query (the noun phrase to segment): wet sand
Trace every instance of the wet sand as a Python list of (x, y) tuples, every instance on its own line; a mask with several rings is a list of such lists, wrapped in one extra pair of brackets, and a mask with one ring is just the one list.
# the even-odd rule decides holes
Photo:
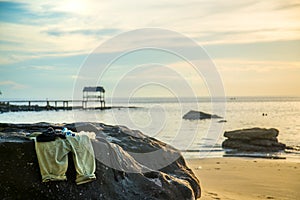
[(188, 165), (196, 175), (200, 181), (202, 192), (201, 200), (214, 200), (218, 199), (225, 200), (276, 199), (285, 200), (300, 199), (300, 161), (278, 160), (263, 159), (243, 158), (209, 158), (205, 159), (199, 159), (187, 160)]

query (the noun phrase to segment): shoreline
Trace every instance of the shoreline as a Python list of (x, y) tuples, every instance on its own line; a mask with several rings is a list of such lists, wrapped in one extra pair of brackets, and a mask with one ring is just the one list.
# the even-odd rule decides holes
[(197, 177), (199, 179), (202, 190), (202, 195), (201, 200), (212, 200), (219, 199), (226, 200), (239, 199), (243, 200), (258, 199), (282, 199), (280, 200), (296, 199), (300, 199), (300, 190), (299, 192), (300, 184), (299, 180), (300, 174), (300, 160), (280, 159), (268, 159), (248, 158), (226, 157), (220, 158), (189, 159), (185, 159), (187, 164)]

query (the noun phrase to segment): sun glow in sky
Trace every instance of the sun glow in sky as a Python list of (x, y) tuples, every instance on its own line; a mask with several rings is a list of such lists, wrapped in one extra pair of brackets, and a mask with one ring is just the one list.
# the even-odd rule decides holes
[(58, 10), (62, 10), (60, 11), (65, 12), (67, 13), (68, 12), (80, 14), (81, 13), (85, 13), (87, 4), (86, 5), (85, 1), (77, 0), (70, 0), (65, 2), (63, 1), (61, 2), (61, 6), (58, 7)]
[[(143, 1), (133, 0), (123, 1), (73, 0), (51, 1), (30, 1), (20, 0), (4, 1), (0, 0), (0, 84), (1, 98), (47, 98), (51, 99), (72, 97), (74, 81), (80, 78), (78, 72), (89, 54), (100, 45), (107, 41), (124, 32), (142, 28), (154, 27), (171, 30), (190, 38), (204, 48), (215, 64), (222, 79), (226, 95), (231, 96), (300, 96), (300, 4), (298, 0), (274, 0), (270, 1), (250, 0), (239, 1), (229, 0), (205, 0)], [(166, 64), (190, 80), (197, 96), (208, 95), (203, 80), (197, 78), (186, 64), (174, 60)], [(151, 74), (155, 78), (177, 83), (173, 76), (156, 66), (149, 73), (149, 68), (138, 71), (142, 74)], [(147, 86), (147, 91), (138, 91), (146, 96), (163, 96), (163, 92), (159, 92), (156, 84), (154, 92)], [(120, 68), (105, 77), (106, 81), (115, 78), (115, 74), (122, 72)], [(100, 81), (108, 91), (108, 97), (111, 89), (110, 81), (104, 82)], [(110, 47), (102, 54), (112, 54), (119, 51)], [(137, 74), (131, 76), (128, 83), (132, 80), (138, 82), (141, 77)], [(174, 44), (180, 48), (186, 48), (177, 41), (174, 37)], [(124, 40), (124, 45), (131, 46), (129, 42)]]

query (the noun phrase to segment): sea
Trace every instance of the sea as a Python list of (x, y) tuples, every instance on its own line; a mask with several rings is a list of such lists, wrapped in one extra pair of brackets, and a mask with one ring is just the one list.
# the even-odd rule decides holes
[[(224, 99), (218, 98), (199, 97), (195, 98), (122, 98), (106, 100), (106, 105), (113, 108), (103, 110), (93, 109), (94, 105), (89, 105), (91, 109), (78, 109), (63, 111), (15, 112), (0, 113), (0, 123), (31, 123), (42, 122), (61, 123), (84, 122), (96, 122), (114, 125), (120, 125), (143, 132), (144, 134), (162, 141), (173, 146), (181, 151), (184, 157), (189, 159), (198, 158), (207, 158), (229, 156), (241, 156), (278, 158), (286, 158), (292, 160), (300, 160), (300, 97), (228, 97)], [(234, 153), (223, 149), (221, 145), (224, 140), (224, 132), (238, 129), (255, 128), (253, 127), (268, 128), (275, 128), (279, 130), (278, 140), (295, 149), (274, 153), (254, 153), (244, 152)], [(199, 120), (184, 120), (182, 116), (191, 110), (199, 111), (220, 116), (222, 118)]]

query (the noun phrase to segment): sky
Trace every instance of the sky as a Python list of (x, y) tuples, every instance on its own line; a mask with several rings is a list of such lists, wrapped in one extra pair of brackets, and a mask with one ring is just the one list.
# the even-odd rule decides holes
[[(202, 55), (197, 55), (192, 47), (187, 47), (181, 38), (188, 38), (204, 50), (218, 72), (215, 78), (221, 80), (224, 91), (227, 96), (300, 96), (300, 2), (296, 0), (245, 0), (241, 1), (229, 0), (206, 0), (140, 1), (136, 0), (116, 1), (88, 0), (34, 1), (16, 0), (0, 1), (0, 83), (1, 99), (8, 98), (64, 99), (74, 97), (74, 90), (78, 91), (83, 86), (103, 85), (108, 96), (114, 97), (137, 96), (147, 96), (154, 97), (184, 95), (206, 96), (212, 93), (207, 77), (204, 72), (199, 74), (191, 62), (202, 59)], [(147, 34), (133, 31), (150, 28), (165, 30), (178, 34), (173, 38), (167, 34)], [(179, 55), (174, 56), (167, 48), (176, 48), (191, 55), (190, 61)], [(155, 47), (152, 49), (133, 49), (140, 43)], [(150, 42), (158, 42), (165, 45), (166, 49), (162, 50)], [(82, 71), (90, 62), (95, 68), (91, 68), (86, 73)], [(108, 69), (102, 75), (96, 69)], [(93, 56), (96, 51), (97, 57), (92, 63)], [(112, 58), (111, 62), (107, 62), (106, 58)], [(76, 86), (80, 80), (82, 85)]]

